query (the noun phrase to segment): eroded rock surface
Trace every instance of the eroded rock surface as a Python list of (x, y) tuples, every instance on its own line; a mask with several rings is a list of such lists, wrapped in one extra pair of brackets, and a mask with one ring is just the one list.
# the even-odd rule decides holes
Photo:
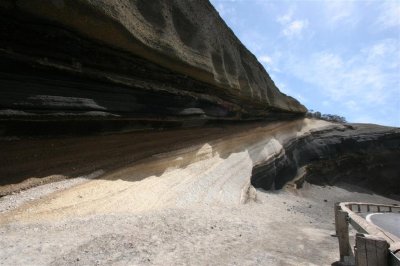
[[(302, 119), (289, 121), (302, 115), (307, 109), (294, 99), (280, 93), (262, 66), (234, 35), (208, 1), (165, 1), (123, 0), (115, 2), (82, 0), (76, 1), (7, 0), (0, 3), (1, 22), (0, 41), (0, 136), (5, 137), (2, 147), (8, 152), (0, 153), (3, 164), (0, 170), (3, 195), (39, 183), (73, 177), (112, 167), (116, 168), (163, 152), (211, 142), (218, 137), (231, 139), (234, 130), (249, 130), (249, 135), (272, 157), (247, 164), (252, 171), (252, 185), (266, 189), (281, 188), (291, 179), (307, 180), (320, 184), (331, 184), (343, 180), (364, 185), (381, 193), (399, 193), (396, 177), (400, 174), (395, 162), (399, 155), (399, 129), (363, 125), (333, 126), (327, 131), (315, 126), (312, 133), (301, 137), (296, 135)], [(160, 133), (147, 131), (129, 136), (82, 138), (58, 138), (64, 135), (85, 135), (110, 131), (123, 132), (135, 130), (194, 126), (206, 126), (202, 129), (187, 132), (171, 131)], [(275, 132), (279, 137), (251, 135), (256, 124), (233, 127), (226, 122), (258, 119), (271, 122), (279, 119), (286, 129)], [(208, 126), (225, 121), (226, 133)], [(250, 142), (238, 142), (234, 144), (248, 151)], [(114, 143), (118, 144), (118, 155), (111, 160), (106, 152), (117, 153)], [(134, 137), (138, 143), (122, 146)], [(42, 136), (35, 140), (17, 139)], [(103, 149), (99, 150), (97, 145), (103, 142)], [(17, 183), (16, 188), (9, 184)], [(375, 186), (382, 181), (384, 185)], [(47, 139), (43, 136), (53, 135)]]
[(303, 137), (294, 139), (286, 143), (283, 153), (278, 154), (273, 158), (253, 168), (252, 183), (255, 187), (260, 187), (268, 190), (273, 189), (280, 189), (288, 182), (294, 180), (294, 185), (299, 189), (304, 181), (320, 185), (335, 185), (342, 182), (359, 186), (384, 195), (398, 198), (400, 194), (400, 167), (398, 163), (400, 156), (400, 129), (367, 124), (350, 124), (339, 127), (333, 127), (321, 130), (316, 130)]
[[(191, 120), (242, 120), (264, 118), (275, 120), (295, 116), (307, 110), (296, 100), (281, 93), (257, 59), (244, 47), (222, 20), (208, 1), (182, 1), (146, 0), (94, 1), (87, 0), (71, 1), (58, 0), (50, 1), (25, 0), (21, 1), (6, 0), (0, 2), (0, 83), (0, 119), (5, 120), (1, 130), (9, 134), (25, 131), (27, 123), (19, 123), (20, 119), (30, 120), (28, 128), (43, 126), (31, 120), (51, 120), (45, 130), (60, 128), (56, 121), (69, 121), (65, 128), (78, 127), (77, 121), (83, 120), (88, 121), (85, 125), (89, 131), (128, 128), (143, 128), (198, 125), (202, 124)], [(112, 121), (106, 124), (100, 121)]]
[[(0, 168), (0, 195), (5, 195), (40, 184), (52, 182), (68, 178), (91, 175), (101, 172), (99, 178), (117, 184), (115, 194), (123, 198), (129, 195), (135, 195), (148, 205), (156, 204), (185, 204), (189, 202), (219, 202), (242, 203), (254, 198), (252, 185), (266, 190), (282, 188), (289, 183), (295, 182), (299, 188), (304, 180), (321, 185), (333, 185), (339, 182), (351, 183), (388, 196), (400, 194), (398, 179), (400, 171), (397, 161), (399, 157), (400, 137), (400, 129), (370, 125), (342, 125), (319, 120), (299, 119), (300, 120), (269, 123), (258, 123), (155, 132), (141, 132), (101, 136), (33, 139), (10, 139), (0, 140), (0, 144), (7, 152), (0, 153), (0, 160), (4, 162)], [(98, 180), (99, 184), (93, 197), (107, 198), (100, 189), (104, 184), (104, 191), (109, 191), (110, 183)], [(169, 187), (170, 183), (179, 184), (177, 192)], [(138, 182), (143, 185), (131, 187), (130, 182)], [(156, 195), (163, 195), (168, 198), (162, 200)]]

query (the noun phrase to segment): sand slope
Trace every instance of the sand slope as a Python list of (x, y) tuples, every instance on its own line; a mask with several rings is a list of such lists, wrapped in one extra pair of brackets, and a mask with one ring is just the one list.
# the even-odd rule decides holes
[(329, 265), (338, 259), (337, 239), (329, 235), (334, 231), (333, 204), (337, 201), (351, 201), (395, 202), (345, 184), (339, 184), (340, 187), (316, 186), (306, 183), (302, 189), (296, 190), (289, 186), (282, 190), (266, 192), (250, 187), (251, 167), (285, 151), (282, 147), (287, 140), (307, 134), (312, 130), (336, 126), (322, 121), (306, 120), (272, 124), (247, 131), (240, 131), (227, 138), (216, 138), (210, 142), (160, 153), (111, 171), (98, 172), (86, 178), (72, 179), (41, 186), (16, 194), (0, 198), (0, 262), (4, 265), (141, 265), (145, 264), (158, 265)]

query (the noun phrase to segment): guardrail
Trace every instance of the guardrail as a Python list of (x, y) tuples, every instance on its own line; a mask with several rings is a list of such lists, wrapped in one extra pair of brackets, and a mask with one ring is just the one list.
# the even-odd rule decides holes
[[(369, 266), (392, 265), (400, 265), (400, 257), (395, 256), (400, 253), (400, 238), (394, 235), (367, 221), (356, 213), (364, 213), (373, 212), (375, 213), (400, 212), (400, 206), (396, 205), (389, 205), (368, 203), (352, 202), (335, 203), (335, 217), (336, 235), (339, 241), (340, 262), (345, 265)], [(360, 233), (356, 234), (354, 253), (349, 240), (349, 230), (348, 225), (349, 223)]]

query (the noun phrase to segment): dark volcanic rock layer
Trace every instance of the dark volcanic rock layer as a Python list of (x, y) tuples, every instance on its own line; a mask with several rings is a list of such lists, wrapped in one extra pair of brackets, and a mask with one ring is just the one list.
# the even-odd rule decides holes
[(311, 134), (301, 138), (292, 140), (285, 145), (285, 154), (280, 154), (268, 161), (254, 167), (252, 175), (252, 183), (255, 187), (259, 187), (267, 190), (274, 189), (280, 189), (289, 181), (294, 180), (299, 188), (304, 181), (320, 185), (336, 185), (341, 182), (366, 188), (377, 193), (389, 196), (400, 197), (400, 167), (399, 163), (400, 153), (400, 129), (364, 124), (352, 124), (342, 128), (331, 128), (312, 132)]
[[(229, 147), (230, 153), (253, 153), (252, 165), (248, 164), (243, 168), (253, 168), (252, 185), (268, 189), (281, 187), (295, 177), (319, 184), (329, 184), (344, 181), (368, 187), (378, 192), (399, 194), (399, 168), (396, 163), (399, 156), (399, 130), (375, 126), (333, 127), (328, 130), (316, 130), (310, 135), (295, 138), (304, 121), (296, 118), (303, 117), (307, 109), (296, 100), (280, 92), (263, 67), (236, 37), (207, 0), (190, 1), (172, 0), (76, 0), (72, 1), (60, 0), (1, 0), (0, 8), (0, 196), (41, 183), (88, 174), (99, 169), (112, 170), (158, 154), (195, 145), (208, 145), (217, 139), (225, 146), (236, 145), (241, 148)], [(159, 128), (205, 126), (192, 131), (148, 131), (130, 135), (118, 134), (107, 136), (83, 136), (107, 132), (125, 133), (129, 131)], [(261, 133), (256, 130), (258, 124), (231, 125), (236, 122), (253, 120), (274, 121), (286, 121), (279, 125), (281, 131), (273, 129)], [(232, 135), (249, 131), (248, 142), (230, 142)], [(284, 147), (284, 153), (279, 153), (265, 161), (260, 158), (274, 152), (275, 146)], [(260, 153), (255, 141), (264, 146), (271, 138), (271, 144)], [(278, 134), (292, 134), (288, 141), (279, 140)], [(223, 122), (222, 128), (214, 127)]]
[[(238, 40), (207, 1), (141, 1), (91, 1), (87, 0), (67, 1), (19, 1), (8, 0), (0, 2), (0, 83), (0, 116), (3, 134), (22, 132), (27, 123), (17, 121), (50, 121), (45, 129), (58, 128), (56, 121), (74, 121), (64, 128), (77, 127), (77, 121), (89, 121), (88, 128), (93, 124), (93, 131), (110, 127), (120, 130), (125, 127), (138, 128), (197, 125), (194, 121), (268, 119), (275, 120), (285, 117), (292, 117), (303, 113), (307, 110), (294, 99), (281, 93), (258, 61)], [(37, 122), (32, 128), (43, 127)], [(112, 121), (106, 124), (100, 121)]]

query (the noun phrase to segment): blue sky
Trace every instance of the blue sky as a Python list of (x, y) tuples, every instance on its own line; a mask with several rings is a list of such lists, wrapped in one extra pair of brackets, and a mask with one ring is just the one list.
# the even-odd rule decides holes
[(341, 115), (351, 122), (375, 123), (385, 125), (400, 126), (400, 0), (383, 1), (319, 1), (217, 0), (210, 0), (228, 25), (249, 50), (253, 53), (264, 66), (280, 90), (296, 98), (309, 108), (324, 113)]

